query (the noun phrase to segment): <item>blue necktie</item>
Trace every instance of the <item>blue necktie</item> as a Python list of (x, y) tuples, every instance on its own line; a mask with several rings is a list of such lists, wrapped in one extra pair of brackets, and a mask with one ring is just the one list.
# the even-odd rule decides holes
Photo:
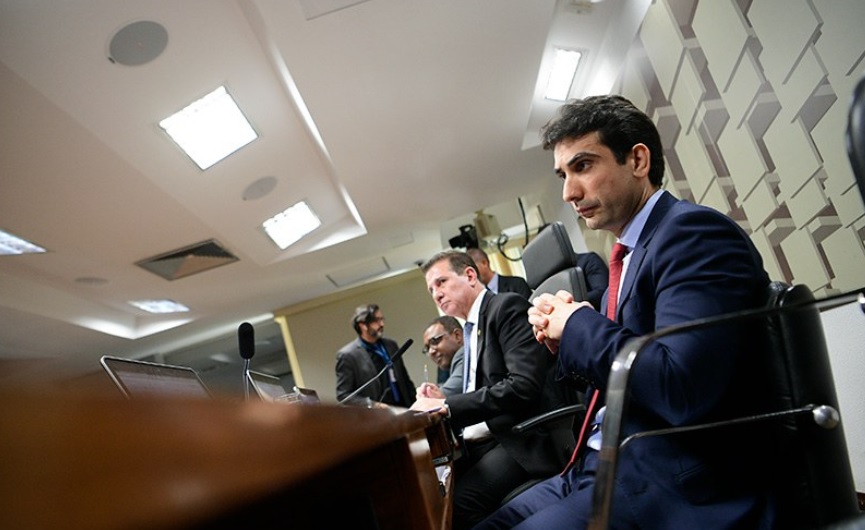
[(463, 370), (464, 368), (463, 380), (463, 393), (468, 391), (469, 376), (471, 368), (471, 335), (473, 327), (473, 323), (467, 321), (464, 326), (464, 363)]
[(391, 360), (383, 343), (379, 341), (380, 342), (375, 343), (373, 347), (374, 352), (382, 358), (388, 366), (387, 370), (388, 380), (395, 402), (399, 403), (401, 399), (396, 379), (394, 368), (391, 362)]

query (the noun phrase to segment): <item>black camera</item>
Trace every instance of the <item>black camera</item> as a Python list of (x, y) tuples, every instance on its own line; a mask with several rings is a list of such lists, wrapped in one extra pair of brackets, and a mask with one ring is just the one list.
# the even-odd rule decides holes
[(459, 226), (460, 234), (449, 239), (450, 248), (463, 248), (467, 249), (472, 248), (479, 248), (479, 242), (475, 226), (471, 224)]

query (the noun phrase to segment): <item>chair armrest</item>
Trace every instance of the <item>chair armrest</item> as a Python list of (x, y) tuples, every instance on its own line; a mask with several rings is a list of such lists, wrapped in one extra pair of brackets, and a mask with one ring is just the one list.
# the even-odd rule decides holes
[(512, 427), (512, 431), (519, 434), (531, 429), (568, 417), (572, 417), (581, 412), (585, 412), (586, 408), (584, 404), (576, 404), (559, 408), (528, 419)]
[(609, 525), (615, 476), (619, 453), (623, 445), (637, 437), (657, 435), (722, 426), (738, 423), (762, 420), (764, 416), (771, 417), (812, 412), (818, 425), (833, 428), (833, 420), (837, 424), (837, 411), (831, 406), (815, 405), (776, 413), (710, 424), (638, 433), (622, 441), (622, 423), (626, 410), (630, 374), (640, 352), (650, 343), (664, 336), (711, 326), (725, 322), (762, 318), (805, 307), (820, 308), (832, 307), (856, 300), (865, 312), (865, 292), (855, 291), (827, 297), (821, 300), (814, 300), (741, 311), (699, 319), (667, 327), (631, 340), (617, 355), (612, 365), (606, 393), (605, 412), (602, 429), (603, 433), (592, 503), (592, 517), (588, 526), (589, 530), (606, 530)]

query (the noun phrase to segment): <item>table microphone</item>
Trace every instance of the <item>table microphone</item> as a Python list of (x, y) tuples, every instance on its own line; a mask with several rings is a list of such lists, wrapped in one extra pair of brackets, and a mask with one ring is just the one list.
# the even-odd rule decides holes
[(239, 352), (244, 361), (243, 372), (243, 380), (244, 396), (245, 400), (249, 401), (249, 369), (250, 359), (254, 356), (255, 350), (254, 327), (248, 322), (243, 322), (238, 329), (238, 342)]
[(374, 381), (378, 379), (386, 370), (393, 367), (393, 363), (398, 360), (413, 343), (413, 339), (409, 338), (391, 357), (389, 362), (386, 363), (385, 367), (369, 380), (343, 399), (339, 400), (339, 404), (343, 404), (353, 398)]

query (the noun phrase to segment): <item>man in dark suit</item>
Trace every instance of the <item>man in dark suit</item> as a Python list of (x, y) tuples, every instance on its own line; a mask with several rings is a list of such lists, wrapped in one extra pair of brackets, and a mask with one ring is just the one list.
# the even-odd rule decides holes
[(575, 253), (577, 264), (583, 272), (586, 284), (587, 292), (586, 301), (590, 302), (595, 309), (600, 311), (602, 297), (608, 287), (609, 274), (609, 270), (607, 265), (601, 256), (594, 252), (586, 252), (584, 253)]
[[(357, 307), (350, 321), (359, 338), (342, 347), (336, 354), (337, 399), (341, 400), (346, 398), (381, 371), (391, 362), (391, 356), (399, 349), (396, 342), (384, 336), (384, 317), (380, 308), (375, 303)], [(357, 394), (351, 401), (365, 399), (401, 407), (410, 407), (415, 395), (415, 387), (401, 359), (397, 359), (384, 373)]]
[[(745, 232), (730, 218), (714, 210), (676, 198), (661, 189), (664, 167), (660, 137), (650, 118), (620, 96), (596, 96), (564, 105), (558, 118), (543, 128), (543, 145), (554, 152), (554, 169), (563, 182), (563, 196), (585, 220), (588, 228), (610, 230), (626, 250), (620, 290), (606, 294), (603, 305), (618, 299), (609, 318), (563, 293), (536, 298), (528, 316), (538, 339), (556, 352), (565, 371), (588, 382), (592, 399), (602, 406), (612, 361), (625, 344), (638, 336), (686, 321), (760, 306), (769, 281), (760, 256)], [(645, 437), (634, 441), (619, 455), (610, 528), (672, 529), (773, 528), (774, 514), (771, 496), (764, 482), (772, 455), (759, 436), (748, 436), (736, 429), (717, 429), (708, 434)], [(644, 430), (686, 425), (753, 413), (766, 403), (752, 360), (761, 354), (759, 323), (710, 327), (666, 336), (644, 348), (631, 374), (629, 408), (623, 423), (623, 437)], [(589, 522), (601, 431), (590, 437), (580, 459), (561, 474), (534, 486), (499, 510), (477, 528), (584, 529)], [(598, 423), (604, 409), (588, 413)]]
[(466, 373), (465, 392), (447, 396), (433, 393), (418, 398), (412, 409), (447, 414), (453, 427), (462, 430), (466, 451), (456, 462), (453, 525), (458, 530), (469, 528), (498, 506), (509, 492), (531, 478), (547, 476), (561, 467), (567, 459), (574, 438), (570, 432), (540, 430), (529, 434), (515, 434), (510, 429), (520, 421), (563, 404), (563, 398), (558, 393), (562, 387), (550, 380), (555, 361), (544, 347), (535, 341), (526, 315), (530, 305), (526, 298), (513, 293), (495, 294), (485, 288), (479, 277), (475, 262), (464, 252), (450, 250), (435, 255), (421, 266), (431, 295), (442, 312), (467, 321), (464, 338)]
[(474, 260), (478, 270), (481, 282), (489, 289), (495, 293), (506, 292), (513, 292), (519, 294), (527, 299), (531, 297), (532, 291), (524, 278), (516, 276), (501, 275), (491, 269), (488, 256), (485, 251), (476, 247), (467, 249), (466, 253)]

